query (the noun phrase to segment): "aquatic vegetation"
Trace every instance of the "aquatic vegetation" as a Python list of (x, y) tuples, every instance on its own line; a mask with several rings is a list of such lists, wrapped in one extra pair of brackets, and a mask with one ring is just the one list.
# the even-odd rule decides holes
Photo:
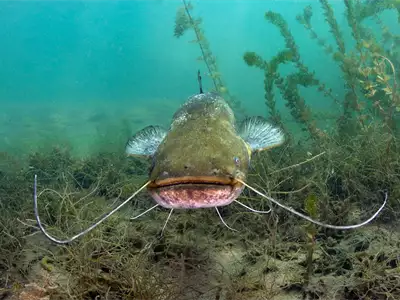
[[(390, 9), (396, 9), (399, 13), (400, 17), (400, 13), (399, 8), (400, 10), (399, 2), (396, 0), (384, 0), (382, 1), (360, 1), (355, 3), (355, 10), (358, 12), (356, 18), (357, 16), (357, 21), (359, 22), (366, 18), (376, 16), (383, 12), (384, 11)], [(398, 22), (400, 22), (400, 18), (399, 17)]]
[(191, 14), (191, 12), (193, 9), (193, 5), (189, 2), (183, 1), (183, 7), (178, 9), (176, 18), (175, 22), (174, 37), (180, 38), (185, 32), (187, 30), (191, 28), (194, 31), (196, 39), (194, 42), (198, 44), (201, 51), (201, 55), (198, 60), (204, 61), (210, 76), (214, 85), (215, 91), (219, 92), (223, 94), (228, 93), (228, 90), (222, 82), (222, 78), (217, 65), (215, 56), (212, 54), (208, 40), (207, 40), (203, 29), (201, 28), (202, 20), (201, 18), (194, 19)]
[[(244, 55), (245, 62), (250, 66), (256, 66), (263, 69), (265, 78), (264, 81), (266, 94), (265, 94), (267, 106), (272, 109), (270, 113), (272, 118), (275, 122), (280, 119), (275, 111), (274, 97), (272, 91), (274, 83), (278, 87), (283, 97), (287, 100), (287, 104), (294, 119), (306, 127), (312, 137), (317, 138), (322, 135), (321, 131), (317, 128), (315, 122), (312, 118), (310, 109), (306, 104), (304, 99), (300, 95), (296, 85), (302, 85), (305, 87), (316, 85), (320, 91), (324, 91), (325, 96), (332, 96), (332, 90), (325, 89), (325, 84), (321, 83), (315, 77), (303, 63), (298, 52), (297, 46), (285, 20), (280, 14), (270, 11), (265, 14), (265, 19), (278, 27), (285, 41), (286, 49), (281, 51), (272, 59), (270, 63), (262, 62), (264, 60), (253, 52), (246, 52)], [(299, 72), (288, 76), (285, 78), (280, 75), (278, 71), (278, 65), (291, 62), (299, 69)]]
[[(194, 293), (193, 298), (230, 294), (236, 299), (247, 298), (258, 293), (271, 296), (301, 288), (305, 283), (307, 246), (309, 242), (304, 240), (307, 230), (297, 218), (277, 207), (268, 215), (247, 214), (236, 206), (222, 207), (220, 212), (227, 224), (240, 232), (228, 231), (213, 210), (186, 211), (172, 215), (162, 238), (158, 235), (168, 216), (168, 211), (158, 210), (131, 223), (129, 219), (150, 206), (151, 199), (145, 195), (133, 201), (133, 205), (114, 215), (98, 229), (93, 231), (75, 243), (66, 247), (56, 247), (48, 243), (38, 231), (32, 212), (31, 169), (23, 168), (20, 177), (3, 178), (1, 187), (11, 185), (7, 192), (1, 189), (1, 200), (4, 195), (22, 200), (14, 210), (8, 209), (8, 217), (2, 210), (2, 223), (17, 240), (4, 237), (0, 261), (9, 286), (17, 291), (25, 291), (25, 282), (30, 282), (33, 277), (38, 284), (51, 283), (46, 290), (52, 298), (91, 299), (97, 295), (104, 297), (122, 297), (126, 299), (165, 299), (166, 295), (175, 299)], [(395, 221), (400, 182), (394, 170), (400, 168), (397, 152), (391, 149), (388, 157), (394, 169), (386, 169), (387, 175), (383, 176), (384, 161), (377, 159), (385, 153), (385, 139), (379, 131), (370, 129), (369, 134), (360, 137), (350, 145), (340, 145), (333, 140), (324, 146), (327, 153), (312, 160), (305, 153), (316, 149), (294, 147), (285, 148), (283, 157), (280, 151), (271, 151), (258, 157), (249, 178), (251, 184), (299, 210), (304, 209), (304, 201), (310, 194), (318, 196), (318, 203), (308, 203), (310, 216), (317, 204), (319, 218), (337, 224), (358, 222), (381, 201), (380, 189), (390, 188), (389, 205), (378, 220), (381, 225)], [(304, 292), (325, 297), (335, 293), (343, 295), (376, 295), (381, 292), (382, 282), (396, 296), (396, 270), (399, 245), (393, 234), (382, 229), (348, 232), (319, 228), (315, 236), (312, 259), (313, 273)], [(103, 177), (107, 166), (120, 164), (118, 156), (104, 154), (99, 157), (109, 158), (97, 168), (96, 159), (78, 160), (74, 158), (65, 170), (65, 183), (58, 182), (57, 178), (40, 180), (40, 201), (46, 226), (57, 235), (69, 236), (88, 226), (90, 221), (105, 211), (115, 202), (121, 203), (117, 195), (102, 192), (115, 189), (115, 178), (122, 186), (127, 185), (136, 190), (143, 180), (143, 175), (132, 174), (131, 169), (136, 160), (124, 160), (114, 178)], [(240, 201), (262, 211), (271, 206), (250, 190), (243, 194)], [(94, 180), (89, 187), (76, 184), (75, 170), (86, 169)], [(44, 185), (60, 194), (62, 200), (52, 192), (43, 190)], [(290, 168), (285, 167), (302, 161), (307, 162)], [(43, 160), (52, 153), (59, 153), (50, 151), (42, 155)], [(58, 168), (55, 164), (48, 172), (55, 173)], [(366, 143), (371, 145), (367, 154), (364, 150)], [(24, 223), (15, 224), (15, 217)], [(385, 251), (382, 245), (390, 245)], [(338, 280), (331, 283), (332, 276)], [(62, 161), (67, 160), (55, 154)]]
[[(337, 117), (338, 128), (342, 136), (356, 134), (355, 130), (364, 128), (372, 122), (385, 122), (393, 131), (398, 115), (395, 111), (399, 104), (400, 98), (396, 92), (398, 76), (395, 71), (394, 65), (398, 64), (398, 56), (392, 56), (393, 46), (389, 50), (382, 48), (373, 33), (361, 24), (364, 9), (374, 7), (371, 3), (362, 7), (360, 2), (345, 1), (347, 21), (356, 44), (355, 49), (347, 49), (333, 10), (328, 0), (320, 0), (326, 19), (336, 43), (337, 51), (323, 39), (318, 36), (312, 25), (312, 6), (306, 6), (302, 14), (297, 15), (297, 20), (309, 31), (312, 39), (316, 39), (318, 43), (339, 65), (342, 71), (346, 84), (347, 93), (343, 101), (343, 111), (341, 116)], [(244, 57), (245, 62), (250, 66), (256, 66), (264, 70), (266, 103), (272, 118), (277, 119), (274, 107), (273, 84), (277, 87), (286, 101), (294, 119), (307, 129), (311, 137), (316, 138), (325, 136), (317, 126), (312, 113), (306, 102), (299, 93), (297, 86), (318, 86), (318, 90), (333, 99), (336, 104), (341, 105), (342, 101), (333, 97), (332, 89), (327, 87), (326, 83), (320, 82), (310, 70), (302, 63), (297, 46), (286, 22), (281, 14), (269, 11), (265, 15), (266, 20), (278, 27), (285, 42), (286, 48), (276, 55), (273, 61), (277, 61), (276, 65), (284, 63), (291, 63), (299, 72), (288, 75), (284, 79), (276, 68), (271, 68), (263, 59), (253, 52), (245, 52)], [(394, 1), (383, 4), (379, 1), (379, 10), (394, 8)], [(388, 33), (390, 29), (386, 28), (384, 38), (386, 42), (394, 40), (394, 36)], [(380, 17), (375, 17), (378, 21)]]
[(279, 82), (283, 81), (278, 72), (277, 72), (279, 65), (286, 62), (291, 61), (292, 57), (292, 52), (285, 50), (279, 53), (269, 62), (264, 61), (260, 56), (253, 52), (246, 52), (244, 55), (244, 59), (246, 63), (250, 66), (254, 66), (259, 68), (263, 70), (265, 78), (264, 80), (265, 98), (265, 103), (268, 109), (269, 119), (273, 124), (276, 124), (284, 128), (280, 115), (276, 109), (275, 97), (273, 89), (275, 82)]
[[(308, 224), (306, 228), (307, 250), (306, 266), (307, 268), (304, 281), (307, 286), (313, 271), (313, 255), (315, 248), (315, 241), (317, 233), (317, 230), (314, 224)], [(305, 200), (305, 210), (308, 214), (310, 216), (315, 219), (318, 217), (317, 210), (317, 203), (318, 203), (316, 195), (310, 194)]]
[[(389, 28), (383, 28), (383, 34), (384, 44), (380, 42), (371, 29), (364, 26), (362, 22), (369, 14), (365, 11), (381, 11), (395, 8), (395, 1), (378, 1), (373, 4), (363, 4), (359, 2), (345, 1), (347, 19), (355, 44), (355, 49), (351, 50), (346, 49), (345, 43), (331, 7), (328, 1), (320, 0), (325, 16), (337, 45), (337, 51), (330, 51), (333, 59), (339, 63), (345, 80), (348, 91), (344, 100), (343, 114), (339, 126), (345, 126), (342, 131), (343, 134), (349, 134), (346, 126), (366, 128), (371, 122), (382, 121), (393, 131), (398, 115), (394, 110), (399, 104), (399, 98), (396, 94), (398, 75), (395, 71), (394, 65), (399, 65), (398, 56), (393, 56), (393, 44), (389, 48), (381, 47), (393, 41), (395, 37), (389, 33)], [(298, 19), (310, 33), (311, 37), (319, 39), (312, 27), (311, 20), (311, 7), (307, 7)], [(380, 21), (378, 13), (374, 17), (382, 27), (384, 26)], [(324, 44), (325, 49), (334, 47)], [(353, 119), (356, 114), (356, 120)]]
[(202, 55), (196, 59), (204, 62), (207, 68), (208, 73), (207, 74), (212, 80), (214, 87), (214, 91), (221, 93), (238, 115), (241, 114), (241, 117), (245, 117), (246, 114), (239, 100), (232, 96), (222, 78), (222, 75), (218, 68), (216, 57), (212, 53), (209, 42), (206, 37), (204, 30), (201, 28), (202, 20), (201, 18), (193, 18), (191, 12), (194, 8), (191, 2), (184, 0), (182, 0), (183, 7), (179, 8), (176, 15), (174, 31), (174, 36), (178, 38), (182, 37), (185, 32), (189, 29), (193, 29), (196, 39), (191, 42), (198, 44)]

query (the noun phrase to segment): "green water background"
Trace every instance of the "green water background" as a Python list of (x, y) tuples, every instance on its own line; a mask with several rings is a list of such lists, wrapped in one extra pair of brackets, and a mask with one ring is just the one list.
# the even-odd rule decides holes
[[(58, 145), (69, 146), (74, 154), (82, 156), (105, 150), (123, 151), (125, 141), (131, 134), (147, 125), (154, 124), (168, 126), (174, 111), (191, 95), (198, 92), (197, 73), (198, 68), (203, 73), (204, 89), (212, 89), (212, 80), (205, 75), (206, 68), (203, 62), (196, 60), (201, 54), (197, 44), (188, 42), (196, 38), (191, 30), (178, 40), (173, 35), (176, 10), (183, 5), (181, 1), (150, 1), (0, 1), (0, 151), (20, 155)], [(265, 20), (264, 13), (269, 10), (281, 13), (286, 20), (298, 46), (302, 61), (316, 73), (316, 77), (333, 89), (333, 94), (339, 99), (343, 99), (345, 90), (340, 68), (296, 20), (296, 16), (309, 4), (313, 7), (312, 23), (316, 32), (335, 48), (335, 44), (318, 1), (199, 1), (193, 1), (194, 6), (193, 15), (203, 19), (202, 25), (225, 82), (231, 93), (238, 98), (249, 114), (269, 116), (264, 101), (263, 72), (245, 65), (243, 54), (247, 51), (255, 51), (268, 60), (285, 47), (279, 29)], [(321, 116), (319, 126), (329, 126), (328, 117), (340, 113), (343, 108), (313, 88), (300, 88), (300, 92), (315, 114)], [(350, 28), (347, 22), (342, 1), (330, 1), (348, 47), (353, 47)], [(291, 129), (296, 132), (298, 125), (292, 120), (283, 100), (277, 92), (277, 106)], [(398, 34), (397, 17), (394, 12), (384, 12), (382, 19)], [(278, 69), (284, 74), (295, 71), (289, 64)], [(365, 20), (370, 27), (378, 27), (370, 20)]]

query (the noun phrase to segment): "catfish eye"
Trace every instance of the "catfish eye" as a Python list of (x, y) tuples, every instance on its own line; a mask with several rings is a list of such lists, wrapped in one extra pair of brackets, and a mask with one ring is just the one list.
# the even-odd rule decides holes
[(234, 162), (236, 166), (239, 166), (240, 164), (240, 159), (238, 157), (234, 157)]

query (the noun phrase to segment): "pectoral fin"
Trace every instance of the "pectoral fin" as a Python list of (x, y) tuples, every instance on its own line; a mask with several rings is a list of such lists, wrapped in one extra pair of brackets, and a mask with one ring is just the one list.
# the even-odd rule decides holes
[(283, 132), (279, 128), (275, 127), (267, 122), (264, 118), (259, 116), (251, 117), (244, 120), (239, 129), (239, 134), (242, 138), (250, 147), (253, 152), (266, 150), (283, 144), (284, 140), (285, 140)]
[(167, 131), (159, 126), (147, 126), (138, 132), (129, 139), (126, 145), (125, 151), (127, 155), (132, 156), (152, 156), (156, 151), (158, 147), (164, 139), (166, 135)]

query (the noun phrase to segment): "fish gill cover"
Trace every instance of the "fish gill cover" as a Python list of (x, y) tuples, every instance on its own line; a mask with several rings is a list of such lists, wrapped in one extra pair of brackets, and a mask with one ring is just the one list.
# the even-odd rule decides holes
[[(399, 137), (400, 123), (400, 25), (400, 5), (398, 0), (366, 1), (318, 1), (0, 1), (0, 81), (1, 125), (0, 196), (0, 299), (400, 299), (399, 235), (400, 185)], [(202, 73), (204, 91), (217, 91), (231, 106), (239, 123), (247, 117), (257, 115), (285, 131), (285, 145), (253, 155), (246, 184), (315, 219), (338, 226), (358, 223), (367, 218), (380, 206), (387, 194), (388, 203), (373, 222), (361, 228), (345, 231), (321, 227), (306, 221), (269, 202), (250, 189), (245, 189), (238, 201), (259, 211), (273, 210), (268, 214), (255, 214), (236, 204), (218, 208), (221, 218), (211, 209), (169, 211), (158, 207), (135, 221), (129, 220), (155, 205), (143, 191), (132, 202), (88, 234), (68, 245), (60, 246), (49, 242), (39, 230), (33, 211), (33, 177), (38, 176), (37, 194), (41, 220), (50, 234), (66, 238), (86, 228), (106, 212), (119, 205), (147, 181), (153, 160), (125, 156), (124, 147), (130, 135), (147, 125), (168, 127), (174, 113), (188, 97), (198, 92), (197, 69)]]

